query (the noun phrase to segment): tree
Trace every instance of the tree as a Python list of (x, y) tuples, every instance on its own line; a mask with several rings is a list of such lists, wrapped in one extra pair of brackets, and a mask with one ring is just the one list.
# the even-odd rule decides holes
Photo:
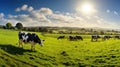
[(48, 29), (44, 27), (40, 27), (42, 28), (39, 28), (39, 32), (48, 32)]
[(52, 33), (53, 33), (53, 29), (52, 31), (51, 29), (47, 32)]
[(17, 23), (15, 27), (18, 29), (23, 29), (23, 27), (22, 23)]
[(12, 28), (12, 24), (8, 22), (6, 25), (7, 30), (8, 29), (11, 29)]
[(104, 31), (100, 31), (100, 34), (103, 35), (105, 34)]

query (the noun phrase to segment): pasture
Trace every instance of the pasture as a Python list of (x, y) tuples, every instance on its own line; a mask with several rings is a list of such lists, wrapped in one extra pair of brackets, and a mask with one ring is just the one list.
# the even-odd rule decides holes
[[(40, 45), (36, 44), (36, 51), (34, 52), (29, 49), (31, 48), (30, 44), (24, 44), (24, 48), (18, 48), (18, 31), (10, 30), (6, 30), (0, 29), (0, 67), (68, 67), (83, 67), (96, 66), (109, 67), (120, 66), (120, 40), (118, 39), (112, 39), (104, 41), (103, 42), (100, 38), (98, 41), (99, 42), (91, 42), (91, 36), (89, 35), (82, 35), (82, 36), (84, 40), (82, 41), (70, 41), (66, 39), (68, 38), (56, 40), (58, 39), (56, 38), (62, 34), (45, 34), (44, 36), (39, 32), (34, 32), (39, 35), (40, 38), (45, 40), (44, 45), (42, 48)], [(65, 36), (69, 36), (71, 34), (65, 34)]]

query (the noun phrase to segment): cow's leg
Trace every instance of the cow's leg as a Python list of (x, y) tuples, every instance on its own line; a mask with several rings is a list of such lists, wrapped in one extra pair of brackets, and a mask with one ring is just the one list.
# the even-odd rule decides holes
[(33, 49), (35, 52), (35, 41), (33, 44)]
[(21, 43), (19, 39), (18, 46), (19, 48)]
[(96, 40), (97, 41), (98, 41), (97, 37)]
[(32, 40), (31, 45), (31, 50), (34, 51), (35, 51), (35, 44)]
[(90, 40), (93, 41), (93, 38)]
[(20, 38), (18, 47), (22, 47), (23, 49), (23, 43), (22, 45), (23, 40), (21, 39)]
[(33, 42), (31, 42), (31, 50), (33, 50)]

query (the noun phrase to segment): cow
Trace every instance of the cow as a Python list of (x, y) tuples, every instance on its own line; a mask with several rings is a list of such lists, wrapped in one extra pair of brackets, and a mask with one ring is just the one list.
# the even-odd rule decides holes
[(80, 36), (76, 36), (77, 41), (78, 40), (82, 40), (83, 42), (83, 38)]
[(116, 39), (120, 39), (120, 35), (115, 35), (114, 39), (115, 38)]
[(109, 36), (111, 35), (106, 35), (101, 39), (103, 40), (107, 40), (113, 37)]
[(69, 39), (71, 41), (77, 40), (78, 39), (74, 36), (69, 36), (68, 40)]
[(82, 40), (83, 42), (83, 38), (80, 36), (69, 36), (68, 40), (69, 39), (71, 41)]
[(60, 36), (56, 39), (64, 39), (66, 37), (64, 36)]
[(33, 33), (21, 32), (18, 33), (19, 41), (19, 47), (22, 47), (23, 49), (23, 43), (31, 43), (31, 50), (35, 51), (35, 44), (37, 43), (41, 45), (42, 47), (43, 45), (43, 41), (45, 40), (41, 40), (38, 36), (37, 34)]
[(102, 38), (98, 35), (92, 35), (91, 41), (98, 41), (98, 38)]

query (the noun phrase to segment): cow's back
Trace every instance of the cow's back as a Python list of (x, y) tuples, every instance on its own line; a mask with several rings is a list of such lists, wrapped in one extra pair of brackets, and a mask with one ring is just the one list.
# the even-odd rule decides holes
[(37, 34), (35, 34), (33, 33), (31, 37), (32, 37), (34, 42), (39, 43), (41, 41)]

